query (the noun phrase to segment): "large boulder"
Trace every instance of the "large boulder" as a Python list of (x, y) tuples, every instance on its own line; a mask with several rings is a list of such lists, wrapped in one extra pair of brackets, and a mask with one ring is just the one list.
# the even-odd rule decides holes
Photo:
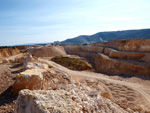
[[(35, 74), (38, 73), (34, 70), (35, 71), (31, 70), (33, 71), (26, 70), (28, 71), (28, 74), (22, 74), (21, 74), (16, 77), (16, 80), (12, 87), (12, 91), (14, 94), (18, 94), (19, 91), (23, 89), (28, 89), (33, 90), (42, 89), (43, 87), (43, 80), (42, 75), (40, 76), (39, 74)], [(30, 72), (31, 74), (30, 76), (29, 74)]]
[[(98, 91), (90, 91), (89, 92), (90, 88), (81, 84), (77, 85), (73, 84), (68, 84), (70, 85), (63, 86), (62, 89), (56, 90), (34, 90), (36, 91), (24, 90), (20, 91), (19, 94), (15, 108), (15, 113), (93, 113), (113, 113), (111, 112), (118, 113), (127, 113), (129, 112), (125, 110), (116, 104), (111, 101), (107, 99), (102, 97)], [(129, 110), (132, 112), (134, 112), (130, 109), (127, 110)]]
[(48, 65), (46, 64), (40, 63), (36, 60), (30, 55), (28, 57), (24, 59), (24, 71), (22, 72), (18, 75), (17, 75), (15, 83), (14, 82), (12, 90), (16, 95), (20, 90), (24, 89), (28, 89), (32, 90), (43, 89), (43, 81), (44, 83), (43, 76), (43, 72), (47, 72), (48, 70)]

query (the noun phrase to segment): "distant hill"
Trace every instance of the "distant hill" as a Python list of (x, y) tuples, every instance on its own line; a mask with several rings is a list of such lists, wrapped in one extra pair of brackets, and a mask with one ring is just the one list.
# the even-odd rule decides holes
[(138, 30), (130, 30), (118, 31), (102, 32), (97, 33), (92, 35), (82, 35), (71, 39), (67, 39), (67, 40), (60, 42), (63, 44), (70, 44), (79, 45), (86, 44), (97, 43), (110, 41), (114, 40), (123, 39), (130, 39), (134, 38), (145, 39), (150, 39), (150, 29), (142, 29)]

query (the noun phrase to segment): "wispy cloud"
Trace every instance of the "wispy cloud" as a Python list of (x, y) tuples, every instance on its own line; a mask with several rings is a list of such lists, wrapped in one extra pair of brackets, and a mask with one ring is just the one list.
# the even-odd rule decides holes
[(117, 16), (119, 17), (112, 17), (106, 18), (106, 21), (129, 21), (138, 19), (138, 17), (125, 17), (119, 16), (121, 17)]
[[(88, 1), (82, 0), (42, 0), (33, 0), (35, 1), (27, 0), (16, 0), (4, 2), (7, 0), (0, 0), (0, 14), (1, 12), (0, 19), (1, 17), (0, 26), (0, 36), (1, 40), (0, 45), (5, 45), (5, 44), (29, 42), (30, 43), (35, 41), (39, 42), (44, 41), (48, 41), (48, 42), (56, 40), (61, 40), (74, 37), (78, 35), (89, 35), (100, 31), (115, 30), (129, 29), (142, 28), (146, 27), (146, 28), (150, 27), (150, 23), (149, 21), (150, 17), (149, 13), (150, 7), (149, 8), (150, 1), (146, 0), (125, 0), (127, 1), (113, 0), (93, 0), (95, 1), (87, 0)], [(134, 8), (133, 6), (134, 3)]]

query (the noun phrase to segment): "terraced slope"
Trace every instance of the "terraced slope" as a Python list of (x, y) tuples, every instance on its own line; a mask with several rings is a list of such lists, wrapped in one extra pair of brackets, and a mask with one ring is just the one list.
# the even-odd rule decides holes
[[(89, 45), (81, 46), (75, 46), (67, 45), (69, 46), (64, 46), (65, 49), (68, 54), (73, 54), (78, 55), (82, 57), (85, 57), (93, 66), (97, 72), (105, 73), (107, 74), (111, 74), (116, 75), (114, 74), (125, 75), (134, 75), (132, 76), (138, 75), (149, 76), (150, 74), (150, 56), (148, 39), (142, 40), (141, 44), (140, 46), (139, 40), (136, 40), (134, 39), (132, 40), (127, 40), (125, 45), (119, 44), (121, 42), (119, 41), (115, 43), (115, 41), (104, 44)], [(130, 45), (132, 51), (128, 52), (129, 51), (121, 51), (120, 47), (125, 48), (129, 43), (133, 43), (133, 40), (136, 41), (134, 43), (135, 45), (135, 43), (139, 46), (136, 48), (133, 47), (134, 45)], [(118, 48), (120, 49), (117, 50)], [(117, 48), (114, 48), (115, 47)], [(142, 48), (144, 49), (141, 49)], [(147, 52), (144, 52), (145, 51)]]

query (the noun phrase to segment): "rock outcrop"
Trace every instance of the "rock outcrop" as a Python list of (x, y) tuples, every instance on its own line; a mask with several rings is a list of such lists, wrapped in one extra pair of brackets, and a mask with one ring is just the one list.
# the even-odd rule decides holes
[(15, 113), (58, 113), (56, 112), (63, 113), (85, 113), (85, 112), (89, 113), (93, 112), (98, 113), (98, 112), (103, 113), (109, 113), (113, 112), (118, 113), (128, 113), (128, 111), (132, 111), (131, 109), (127, 109), (129, 110), (127, 111), (122, 108), (108, 99), (104, 98), (100, 95), (100, 92), (96, 91), (89, 90), (89, 87), (80, 84), (76, 86), (75, 84), (70, 84), (60, 88), (59, 90), (37, 90), (33, 91), (27, 90), (22, 90), (19, 94), (15, 108)]
[[(27, 89), (34, 90), (42, 89), (43, 87), (43, 79), (39, 76), (35, 74), (34, 75), (32, 74), (33, 75), (23, 74), (22, 75), (18, 75), (16, 78), (16, 80), (14, 84), (13, 85), (13, 90), (12, 88), (13, 93), (18, 94), (19, 91), (23, 89)], [(33, 71), (32, 72), (33, 74)]]
[(19, 74), (20, 75), (17, 75), (15, 83), (14, 82), (12, 90), (16, 95), (20, 90), (25, 89), (29, 89), (33, 90), (42, 89), (43, 87), (43, 72), (47, 71), (48, 69), (48, 65), (40, 63), (33, 59), (31, 55), (28, 56), (28, 57), (24, 59), (24, 71)]

